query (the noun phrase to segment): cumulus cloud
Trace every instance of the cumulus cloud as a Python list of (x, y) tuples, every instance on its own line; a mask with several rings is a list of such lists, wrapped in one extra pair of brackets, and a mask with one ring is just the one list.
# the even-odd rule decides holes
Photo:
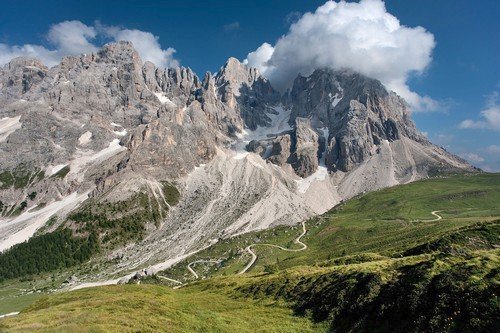
[(500, 95), (498, 91), (497, 91), (487, 97), (486, 108), (480, 112), (480, 119), (476, 120), (467, 119), (463, 121), (459, 124), (459, 128), (466, 129), (488, 129), (498, 131), (500, 131), (500, 105), (499, 101)]
[(39, 45), (35, 45), (27, 44), (21, 46), (17, 45), (9, 45), (0, 43), (0, 66), (1, 66), (7, 63), (12, 59), (20, 56), (35, 57), (39, 59), (48, 66), (52, 66), (58, 63), (58, 61), (60, 58), (58, 52), (55, 50), (49, 50), (44, 47)]
[(52, 26), (46, 36), (47, 41), (55, 47), (52, 49), (46, 48), (45, 46), (28, 44), (22, 45), (14, 45), (0, 44), (0, 65), (7, 63), (12, 59), (16, 57), (23, 56), (34, 57), (39, 59), (48, 66), (53, 66), (57, 64), (63, 56), (96, 51), (97, 47), (90, 42), (96, 37), (96, 32), (94, 28), (86, 25), (78, 21), (65, 21)]
[(272, 56), (274, 52), (274, 48), (271, 44), (267, 43), (263, 43), (261, 46), (254, 51), (248, 54), (246, 59), (242, 62), (250, 66), (258, 68), (261, 73), (269, 78), (269, 75), (273, 70), (268, 63), (268, 61)]
[(107, 36), (116, 41), (131, 41), (140, 55), (143, 61), (150, 61), (160, 67), (175, 67), (179, 66), (179, 62), (174, 57), (175, 49), (170, 47), (165, 50), (161, 48), (159, 41), (159, 37), (152, 34), (152, 33), (134, 29), (133, 30), (120, 28), (115, 26), (104, 26), (97, 24), (99, 31), (101, 31)]
[(95, 28), (91, 26), (88, 26), (79, 21), (66, 21), (53, 25), (50, 29), (47, 35), (47, 40), (62, 54), (78, 54), (97, 51), (97, 47), (90, 42), (92, 40), (96, 37), (97, 33)]
[(14, 58), (20, 56), (36, 57), (48, 66), (53, 66), (57, 64), (63, 56), (94, 52), (101, 46), (95, 42), (98, 38), (108, 41), (118, 41), (123, 40), (132, 42), (134, 46), (144, 61), (148, 60), (160, 67), (175, 67), (179, 65), (178, 61), (174, 57), (175, 49), (172, 48), (162, 49), (158, 37), (149, 32), (133, 29), (127, 29), (115, 26), (105, 26), (97, 22), (91, 27), (79, 21), (65, 21), (52, 25), (49, 31), (46, 35), (46, 40), (53, 48), (48, 48), (44, 46), (27, 44), (23, 45), (9, 45), (0, 43), (0, 65), (4, 65)]
[(296, 22), (291, 25), (288, 32), (278, 40), (274, 46), (265, 43), (249, 55), (246, 60), (249, 65), (257, 68), (268, 77), (276, 88), (282, 91), (289, 88), (297, 74), (308, 75), (318, 68), (325, 67), (337, 69), (348, 68), (379, 80), (406, 99), (412, 105), (414, 110), (434, 109), (438, 107), (438, 103), (429, 97), (423, 97), (411, 91), (406, 83), (410, 75), (423, 73), (432, 60), (432, 51), (435, 45), (434, 36), (422, 27), (408, 27), (400, 24), (399, 19), (388, 13), (382, 0), (362, 0), (358, 3), (328, 1), (313, 13), (306, 13)]

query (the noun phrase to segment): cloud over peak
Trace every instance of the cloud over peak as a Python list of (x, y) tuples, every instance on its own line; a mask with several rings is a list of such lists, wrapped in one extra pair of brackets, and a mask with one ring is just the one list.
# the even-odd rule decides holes
[(423, 97), (411, 91), (406, 83), (410, 75), (422, 73), (430, 63), (435, 42), (433, 35), (421, 27), (410, 28), (400, 24), (399, 19), (387, 12), (383, 0), (362, 0), (358, 3), (328, 1), (313, 13), (306, 13), (297, 21), (291, 25), (288, 33), (281, 37), (274, 46), (266, 42), (247, 56), (246, 62), (251, 66), (256, 67), (280, 90), (288, 89), (297, 74), (308, 75), (317, 68), (326, 67), (337, 69), (348, 68), (377, 79), (406, 99), (416, 110), (437, 108), (437, 102), (428, 97)]
[(140, 55), (143, 61), (149, 61), (160, 67), (179, 67), (179, 62), (174, 57), (175, 49), (171, 47), (163, 50), (159, 42), (159, 37), (152, 34), (152, 33), (134, 29), (124, 29), (114, 26), (105, 26), (99, 25), (99, 30), (103, 32), (106, 36), (111, 38), (116, 41), (129, 41), (133, 43), (134, 47)]
[(94, 27), (86, 25), (79, 21), (64, 21), (53, 25), (52, 25), (47, 35), (47, 39), (55, 48), (59, 53), (70, 55), (96, 51), (97, 47), (91, 43), (91, 40), (95, 39), (97, 35), (97, 31)]
[(134, 29), (132, 30), (114, 26), (106, 26), (96, 22), (93, 26), (89, 26), (79, 21), (65, 21), (52, 25), (45, 37), (52, 47), (51, 49), (44, 46), (27, 44), (21, 46), (17, 45), (9, 45), (0, 43), (0, 65), (4, 65), (12, 59), (16, 57), (23, 56), (35, 57), (39, 59), (48, 66), (53, 66), (59, 63), (60, 59), (64, 56), (95, 52), (100, 46), (95, 40), (102, 39), (108, 41), (119, 41), (121, 40), (133, 42), (134, 46), (144, 61), (148, 60), (160, 67), (175, 67), (179, 65), (178, 61), (174, 57), (175, 49), (171, 48), (163, 49), (159, 42), (159, 37), (149, 32)]

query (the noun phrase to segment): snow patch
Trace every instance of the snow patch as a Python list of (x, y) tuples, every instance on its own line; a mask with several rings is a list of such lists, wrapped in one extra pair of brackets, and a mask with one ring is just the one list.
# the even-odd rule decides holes
[(328, 175), (328, 171), (326, 167), (324, 166), (318, 166), (318, 168), (316, 172), (309, 176), (309, 177), (298, 180), (296, 180), (297, 184), (297, 188), (300, 193), (306, 193), (309, 188), (314, 182), (318, 181), (322, 181), (326, 179)]
[(48, 166), (45, 171), (45, 174), (47, 177), (55, 174), (59, 171), (66, 166), (68, 165), (66, 164), (59, 164), (61, 165), (52, 166)]
[(0, 252), (6, 250), (14, 245), (25, 241), (32, 237), (36, 231), (46, 223), (51, 216), (63, 211), (68, 212), (88, 198), (89, 191), (81, 194), (75, 192), (63, 198), (62, 200), (54, 202), (37, 211), (28, 211), (11, 220), (0, 220)]
[(114, 139), (109, 145), (108, 147), (100, 151), (96, 154), (90, 157), (92, 161), (98, 160), (101, 160), (109, 157), (114, 155), (118, 152), (126, 149), (126, 148), (120, 145), (120, 140), (118, 139)]
[(272, 108), (275, 112), (268, 113), (267, 115), (271, 120), (270, 126), (260, 127), (253, 131), (244, 128), (241, 133), (237, 133), (236, 135), (238, 139), (233, 148), (237, 153), (232, 157), (235, 159), (244, 159), (249, 154), (245, 147), (253, 140), (262, 140), (292, 129), (288, 123), (291, 113), (291, 109), (284, 109), (282, 105)]
[(114, 139), (109, 145), (108, 147), (96, 153), (93, 151), (88, 151), (77, 149), (77, 150), (70, 164), (70, 170), (69, 174), (78, 174), (79, 179), (83, 180), (84, 175), (81, 171), (85, 165), (102, 161), (126, 149), (126, 148), (120, 145), (120, 139)]
[(333, 96), (330, 92), (329, 95), (332, 108), (335, 108), (340, 101), (342, 100), (343, 96), (343, 90), (337, 81), (337, 88), (338, 88), (340, 92), (334, 95)]
[(169, 104), (175, 106), (176, 104), (169, 99), (164, 93), (155, 93), (155, 95), (162, 104)]
[(122, 129), (120, 130), (113, 130), (114, 133), (119, 136), (125, 136), (127, 133), (127, 131), (122, 125), (111, 122), (111, 126), (115, 127), (119, 127)]
[(22, 125), (20, 121), (21, 116), (16, 116), (18, 117), (13, 117), (11, 118), (7, 117), (0, 119), (0, 142), (2, 142), (6, 140), (8, 136), (14, 132), (18, 129), (20, 129)]
[(127, 132), (125, 129), (121, 131), (113, 131), (116, 135), (120, 136), (124, 136), (128, 133)]
[(84, 145), (90, 142), (92, 137), (92, 132), (88, 131), (87, 131), (80, 136), (78, 140), (80, 145)]

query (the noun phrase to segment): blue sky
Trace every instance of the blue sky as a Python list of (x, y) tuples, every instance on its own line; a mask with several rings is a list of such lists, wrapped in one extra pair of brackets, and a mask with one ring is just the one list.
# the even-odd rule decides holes
[[(304, 13), (316, 11), (325, 1), (146, 1), (21, 1), (3, 0), (0, 15), (0, 60), (2, 50), (13, 51), (13, 47), (27, 44), (40, 45), (50, 50), (57, 46), (47, 37), (52, 25), (66, 21), (77, 20), (88, 26), (96, 26), (96, 21), (108, 28), (112, 27), (126, 32), (135, 29), (157, 36), (163, 50), (173, 47), (176, 51), (173, 56), (162, 53), (168, 64), (178, 60), (181, 65), (192, 67), (201, 77), (205, 71), (216, 71), (228, 57), (233, 56), (243, 60), (265, 42), (275, 46), (279, 38), (289, 34), (290, 24), (299, 20)], [(406, 83), (412, 91), (421, 96), (427, 96), (436, 102), (432, 110), (414, 112), (414, 119), (421, 130), (427, 133), (431, 141), (465, 157), (475, 164), (488, 170), (500, 171), (500, 109), (499, 105), (500, 83), (500, 44), (498, 36), (500, 32), (500, 0), (404, 0), (385, 1), (386, 11), (397, 18), (402, 25), (412, 28), (420, 25), (433, 35), (435, 45), (431, 50), (432, 60), (428, 62), (424, 71), (418, 75), (410, 74)], [(119, 35), (115, 33), (97, 34), (92, 42), (95, 46)]]

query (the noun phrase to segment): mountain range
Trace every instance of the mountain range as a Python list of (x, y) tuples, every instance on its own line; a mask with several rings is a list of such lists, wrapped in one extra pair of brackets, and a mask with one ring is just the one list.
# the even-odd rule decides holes
[(280, 93), (255, 69), (231, 57), (216, 74), (207, 72), (202, 80), (189, 68), (159, 68), (149, 61), (143, 62), (130, 41), (106, 44), (96, 53), (64, 57), (58, 65), (48, 68), (35, 58), (15, 58), (0, 70), (0, 251), (5, 251), (17, 244), (62, 230), (70, 230), (71, 237), (95, 240), (98, 250), (91, 253), (93, 261), (101, 265), (95, 278), (103, 279), (147, 267), (151, 270), (164, 269), (192, 253), (234, 236), (279, 225), (292, 225), (327, 211), (341, 202), (367, 192), (453, 172), (479, 171), (462, 159), (431, 143), (415, 126), (407, 102), (376, 80), (349, 70), (318, 69), (308, 76), (297, 75), (290, 90)]

